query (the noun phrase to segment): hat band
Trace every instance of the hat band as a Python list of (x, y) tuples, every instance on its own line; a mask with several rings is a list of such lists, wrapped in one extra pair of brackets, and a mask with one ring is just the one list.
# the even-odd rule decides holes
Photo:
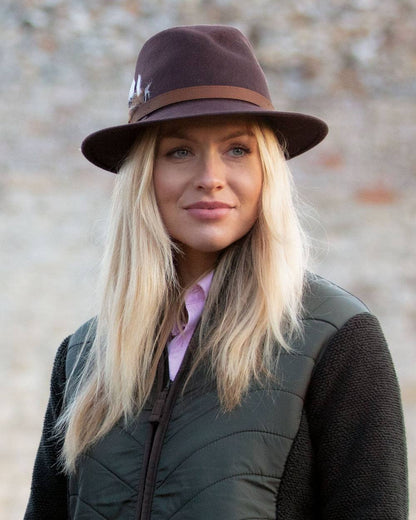
[(130, 109), (130, 114), (129, 123), (135, 123), (151, 113), (166, 106), (181, 102), (204, 99), (231, 99), (245, 101), (267, 110), (273, 110), (274, 108), (270, 100), (257, 92), (245, 88), (225, 85), (212, 85), (210, 86), (199, 86), (182, 88), (169, 91), (145, 102), (141, 102)]

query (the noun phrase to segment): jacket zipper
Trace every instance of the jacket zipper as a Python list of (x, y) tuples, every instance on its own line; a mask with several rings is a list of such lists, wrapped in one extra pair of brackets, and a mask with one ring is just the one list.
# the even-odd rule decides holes
[(137, 518), (140, 520), (150, 520), (154, 492), (156, 484), (157, 472), (159, 462), (163, 443), (169, 423), (171, 414), (176, 401), (177, 396), (181, 387), (180, 383), (190, 356), (192, 339), (186, 352), (180, 368), (173, 382), (168, 378), (167, 382), (163, 386), (166, 372), (168, 375), (167, 360), (162, 358), (158, 368), (157, 380), (158, 390), (149, 418), (150, 430), (148, 441), (146, 442), (141, 483), (138, 496), (138, 513)]

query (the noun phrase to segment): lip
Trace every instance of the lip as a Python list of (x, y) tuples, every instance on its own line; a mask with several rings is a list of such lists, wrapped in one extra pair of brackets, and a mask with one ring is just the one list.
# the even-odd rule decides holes
[(230, 209), (233, 207), (232, 205), (221, 201), (198, 201), (194, 203), (186, 206), (185, 207), (186, 210), (199, 209), (213, 210), (221, 208), (225, 208)]
[(194, 203), (186, 206), (183, 208), (191, 215), (196, 218), (200, 220), (214, 220), (222, 218), (228, 215), (232, 211), (234, 207), (230, 204), (220, 201), (198, 201)]

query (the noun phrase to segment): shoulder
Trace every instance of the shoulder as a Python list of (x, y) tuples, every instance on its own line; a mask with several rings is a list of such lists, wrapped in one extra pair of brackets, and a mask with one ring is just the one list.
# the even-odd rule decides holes
[(347, 379), (352, 372), (356, 376), (360, 374), (359, 380), (367, 380), (373, 376), (375, 367), (380, 367), (381, 371), (389, 372), (389, 380), (394, 381), (396, 377), (389, 349), (379, 321), (361, 300), (344, 289), (329, 281), (316, 275), (309, 275), (304, 297), (304, 313), (303, 317), (306, 337), (311, 338), (313, 343), (317, 336), (323, 338), (315, 358), (315, 368), (313, 374), (313, 380), (325, 381), (328, 388), (330, 380)]
[(337, 330), (341, 328), (349, 319), (356, 315), (369, 312), (368, 307), (357, 297), (330, 281), (312, 273), (308, 273), (307, 280), (304, 291), (303, 302), (303, 319), (321, 321), (329, 323)]
[(92, 342), (95, 336), (96, 324), (96, 318), (94, 317), (84, 323), (70, 336), (68, 346), (68, 351), (69, 351), (84, 344), (86, 342)]
[(294, 351), (308, 356), (317, 361), (325, 350), (332, 337), (350, 320), (355, 316), (364, 314), (368, 315), (369, 311), (365, 304), (356, 297), (328, 280), (308, 272), (303, 295), (302, 324), (302, 334), (294, 343)]
[(65, 365), (67, 378), (72, 372), (77, 365), (80, 368), (87, 356), (95, 337), (96, 325), (96, 318), (94, 317), (83, 324), (69, 337), (66, 355), (66, 361)]
[(53, 365), (50, 383), (51, 396), (52, 395), (59, 397), (63, 396), (66, 380), (66, 374), (65, 367), (67, 356), (68, 346), (71, 336), (68, 336), (63, 340), (58, 349), (56, 353)]

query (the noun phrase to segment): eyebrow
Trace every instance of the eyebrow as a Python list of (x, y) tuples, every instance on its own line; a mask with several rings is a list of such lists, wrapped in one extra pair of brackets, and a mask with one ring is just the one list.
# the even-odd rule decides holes
[[(193, 141), (189, 134), (184, 130), (180, 128), (173, 128), (175, 129), (164, 131), (166, 132), (161, 132), (160, 138), (172, 138), (185, 139)], [(225, 135), (218, 140), (219, 142), (223, 142), (240, 137), (246, 136), (250, 137), (254, 137), (254, 133), (247, 129), (241, 130), (243, 129), (239, 129), (235, 131)]]

